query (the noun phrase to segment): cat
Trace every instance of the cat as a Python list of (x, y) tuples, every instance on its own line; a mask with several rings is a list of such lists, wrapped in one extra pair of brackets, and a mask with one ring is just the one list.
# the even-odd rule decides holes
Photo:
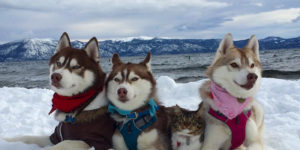
[(173, 112), (171, 116), (171, 122), (172, 140), (172, 144), (173, 150), (199, 150), (203, 141), (204, 137), (205, 124), (204, 120), (200, 117), (199, 111), (191, 111), (181, 108), (177, 105), (173, 107), (172, 106)]

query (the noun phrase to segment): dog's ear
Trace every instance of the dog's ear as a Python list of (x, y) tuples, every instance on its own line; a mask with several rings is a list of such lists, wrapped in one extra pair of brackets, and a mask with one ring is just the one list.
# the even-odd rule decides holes
[(90, 58), (92, 58), (95, 62), (99, 63), (100, 61), (99, 51), (98, 42), (96, 38), (97, 37), (93, 37), (93, 38), (89, 40), (84, 49), (84, 50)]
[(258, 60), (260, 60), (259, 55), (259, 44), (257, 39), (255, 35), (252, 35), (248, 41), (247, 46), (246, 44), (246, 48), (249, 50), (252, 50), (253, 52), (256, 56)]
[(151, 71), (151, 54), (152, 53), (148, 52), (146, 57), (145, 58), (143, 62), (140, 63), (144, 65), (149, 69), (147, 70)]
[(115, 52), (112, 58), (112, 62), (114, 66), (118, 64), (121, 64), (122, 63), (118, 54), (116, 53)]
[(64, 48), (69, 47), (71, 47), (70, 39), (67, 33), (65, 31), (61, 36), (59, 42), (58, 40), (58, 44), (56, 48), (55, 53), (59, 51)]
[(219, 58), (221, 56), (226, 54), (227, 52), (228, 54), (229, 49), (233, 47), (234, 46), (233, 43), (233, 39), (231, 33), (227, 33), (224, 37), (220, 43), (216, 53), (215, 60)]

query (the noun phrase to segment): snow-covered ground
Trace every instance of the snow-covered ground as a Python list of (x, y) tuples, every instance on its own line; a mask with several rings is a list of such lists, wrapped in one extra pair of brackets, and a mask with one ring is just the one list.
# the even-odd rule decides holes
[[(264, 138), (266, 150), (295, 150), (300, 148), (300, 80), (293, 81), (276, 79), (264, 78), (259, 93), (255, 96), (263, 106), (265, 113), (265, 134)], [(22, 135), (49, 135), (53, 130), (57, 123), (53, 118), (53, 116), (47, 116), (51, 106), (51, 99), (53, 92), (47, 89), (36, 89), (12, 88), (2, 87), (0, 91), (0, 137), (12, 137)], [(198, 90), (199, 86), (206, 80), (201, 80), (196, 82), (184, 83), (177, 83), (172, 79), (165, 76), (157, 78), (158, 92), (160, 100), (167, 106), (172, 106), (176, 104), (187, 109), (196, 109), (200, 101)], [(40, 148), (35, 145), (28, 145), (21, 143), (9, 143), (0, 139), (0, 150), (39, 150)]]

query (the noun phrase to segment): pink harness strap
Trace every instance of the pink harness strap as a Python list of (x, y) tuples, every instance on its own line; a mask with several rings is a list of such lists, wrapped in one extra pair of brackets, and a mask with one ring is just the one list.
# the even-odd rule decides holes
[(209, 114), (210, 114), (221, 121), (227, 124), (227, 125), (230, 129), (232, 133), (231, 146), (230, 148), (231, 150), (236, 148), (243, 144), (243, 143), (245, 139), (245, 133), (246, 125), (247, 121), (251, 114), (251, 110), (249, 110), (247, 114), (242, 113), (237, 116), (231, 120), (229, 119), (221, 113), (216, 111), (211, 108), (210, 107)]

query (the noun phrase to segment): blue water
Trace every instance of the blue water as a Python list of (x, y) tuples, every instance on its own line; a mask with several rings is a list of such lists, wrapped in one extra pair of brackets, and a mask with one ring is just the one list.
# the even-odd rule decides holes
[[(185, 82), (196, 81), (201, 79), (206, 78), (205, 73), (206, 69), (212, 61), (215, 54), (213, 53), (203, 53), (199, 54), (170, 55), (152, 56), (151, 65), (152, 70), (156, 79), (160, 76), (168, 76), (176, 80), (176, 82)], [(38, 88), (49, 88), (48, 75), (48, 61), (47, 60), (43, 61), (36, 61), (14, 62), (0, 62), (0, 87), (6, 86), (7, 87), (15, 87)], [(260, 55), (264, 71), (263, 76), (266, 77), (278, 78), (291, 80), (296, 79), (300, 79), (300, 50), (277, 50), (275, 51), (261, 51)], [(101, 58), (100, 63), (102, 68), (105, 72), (109, 73), (111, 69), (111, 63), (110, 58)], [(129, 61), (134, 62), (139, 62), (143, 60), (143, 57), (121, 57), (122, 61), (127, 62)]]

